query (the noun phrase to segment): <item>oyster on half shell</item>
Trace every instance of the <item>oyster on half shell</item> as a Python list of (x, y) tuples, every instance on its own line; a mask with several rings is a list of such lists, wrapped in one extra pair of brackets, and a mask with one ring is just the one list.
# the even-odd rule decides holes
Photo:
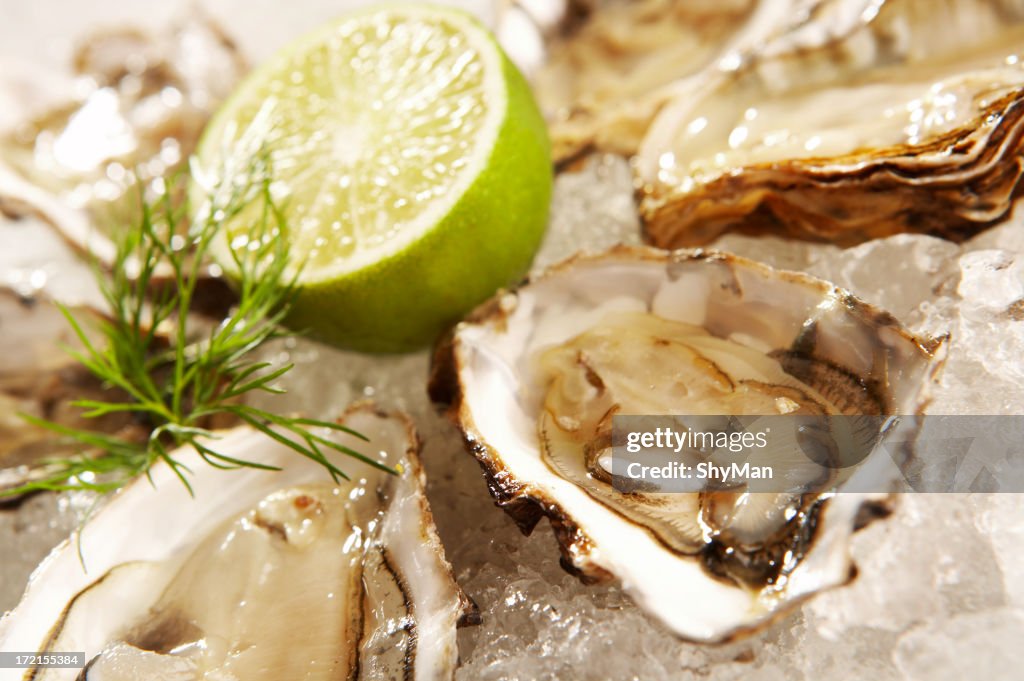
[[(166, 179), (184, 167), (208, 119), (248, 67), (232, 42), (212, 20), (199, 13), (154, 36), (130, 28), (96, 33), (79, 47), (74, 55), (75, 98), (55, 104), (55, 93), (35, 93), (12, 77), (0, 78), (0, 101), (19, 105), (0, 120), (0, 211), (10, 215), (32, 214), (49, 224), (74, 248), (88, 254), (107, 267), (112, 266), (116, 254), (111, 230), (135, 222), (139, 186), (161, 189)], [(170, 272), (162, 265), (157, 272), (162, 278)]]
[(650, 122), (661, 106), (696, 86), (705, 70), (713, 70), (719, 61), (741, 53), (764, 40), (797, 10), (801, 0), (642, 0), (560, 0), (497, 0), (497, 36), (509, 55), (530, 80), (549, 125), (555, 162), (564, 162), (592, 148), (624, 154), (634, 154)]
[(728, 254), (659, 251), (619, 247), (601, 255), (571, 259), (515, 291), (499, 295), (456, 328), (450, 340), (438, 347), (431, 386), (434, 401), (447, 403), (471, 453), (479, 460), (493, 498), (528, 532), (546, 515), (562, 547), (563, 566), (586, 580), (616, 579), (636, 602), (682, 638), (718, 642), (758, 627), (817, 591), (847, 582), (852, 574), (847, 544), (865, 504), (885, 504), (888, 486), (875, 493), (842, 492), (842, 480), (827, 481), (812, 494), (704, 489), (681, 493), (623, 494), (610, 484), (606, 461), (612, 415), (846, 414), (851, 415), (913, 414), (922, 411), (943, 350), (940, 342), (913, 338), (892, 318), (831, 285), (800, 274), (783, 272)]
[(123, 490), (87, 522), (79, 535), (59, 546), (36, 571), (20, 604), (0, 621), (0, 650), (86, 651), (85, 669), (2, 670), (0, 679), (115, 681), (144, 678), (182, 681), (204, 679), (452, 679), (457, 659), (456, 626), (474, 615), (472, 605), (453, 580), (425, 496), (416, 435), (407, 417), (382, 414), (367, 404), (349, 411), (342, 423), (366, 435), (366, 443), (346, 435), (347, 443), (402, 469), (396, 477), (351, 459), (343, 463), (353, 482), (332, 486), (323, 469), (252, 429), (242, 428), (224, 433), (217, 448), (284, 468), (279, 472), (248, 470), (223, 473), (201, 463), (195, 451), (179, 451), (175, 456), (192, 470), (193, 499), (168, 466), (158, 464), (152, 468), (153, 485), (143, 478)]
[(648, 239), (658, 247), (673, 248), (707, 244), (724, 232), (763, 233), (848, 245), (901, 232), (929, 233), (959, 242), (1004, 217), (1019, 191), (1024, 147), (1024, 3), (1019, 0), (886, 0), (867, 4), (858, 0), (823, 0), (800, 23), (744, 55), (732, 71), (720, 71), (697, 91), (664, 106), (649, 128), (636, 158), (637, 179), (642, 191), (641, 210)]

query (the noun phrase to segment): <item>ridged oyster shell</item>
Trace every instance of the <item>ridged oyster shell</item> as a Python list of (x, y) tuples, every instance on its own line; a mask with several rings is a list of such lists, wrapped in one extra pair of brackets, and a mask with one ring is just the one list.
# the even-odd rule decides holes
[(928, 233), (959, 241), (1005, 217), (1018, 191), (1024, 147), (1024, 3), (1019, 1), (973, 0), (945, 1), (899, 0), (871, 3), (849, 0), (820, 1), (801, 23), (737, 60), (735, 71), (719, 73), (697, 92), (669, 103), (650, 126), (635, 162), (647, 237), (654, 245), (670, 248), (707, 244), (723, 232), (764, 233), (848, 245), (901, 232)]

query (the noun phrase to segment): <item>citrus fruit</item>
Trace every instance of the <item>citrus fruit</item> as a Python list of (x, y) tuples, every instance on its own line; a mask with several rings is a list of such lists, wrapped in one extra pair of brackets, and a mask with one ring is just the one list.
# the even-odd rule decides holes
[[(527, 84), (485, 28), (467, 13), (426, 5), (389, 5), (348, 15), (297, 40), (251, 72), (209, 123), (198, 146), (197, 161), (210, 183), (226, 180), (208, 176), (241, 168), (261, 149), (270, 156), (273, 179), (270, 190), (285, 219), (289, 263), (297, 263), (297, 295), (286, 322), (320, 339), (357, 350), (404, 351), (423, 346), (498, 288), (519, 279), (528, 267), (545, 229), (552, 185), (550, 151), (545, 125)], [(229, 248), (244, 248), (254, 217), (244, 210), (227, 220), (211, 252), (229, 276), (237, 275)]]

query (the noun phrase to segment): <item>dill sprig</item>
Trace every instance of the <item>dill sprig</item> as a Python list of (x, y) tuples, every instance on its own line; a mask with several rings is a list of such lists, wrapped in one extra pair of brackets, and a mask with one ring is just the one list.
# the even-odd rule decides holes
[[(203, 425), (218, 417), (234, 417), (300, 454), (322, 465), (336, 481), (349, 478), (325, 454), (331, 449), (393, 473), (389, 467), (316, 432), (325, 430), (344, 431), (366, 441), (361, 434), (333, 422), (279, 415), (241, 402), (249, 392), (283, 393), (274, 383), (294, 367), (253, 360), (252, 352), (270, 340), (287, 335), (280, 325), (295, 295), (297, 274), (289, 274), (285, 217), (271, 195), (271, 175), (266, 155), (254, 161), (247, 175), (213, 191), (199, 215), (183, 230), (190, 213), (187, 196), (182, 199), (173, 180), (157, 182), (149, 197), (141, 195), (139, 223), (116, 236), (116, 258), (109, 273), (95, 267), (111, 316), (86, 320), (59, 306), (83, 348), (69, 353), (100, 380), (128, 398), (122, 401), (80, 400), (72, 402), (88, 419), (128, 411), (151, 432), (144, 442), (64, 425), (22, 413), (24, 419), (80, 446), (76, 456), (49, 460), (29, 483), (0, 492), (0, 496), (14, 496), (37, 490), (90, 490), (102, 493), (114, 491), (162, 459), (190, 491), (189, 469), (173, 456), (174, 449), (189, 444), (209, 465), (223, 469), (249, 468), (277, 470), (274, 466), (230, 455), (216, 448), (217, 433)], [(229, 314), (212, 330), (195, 338), (188, 315), (204, 272), (206, 256), (225, 223), (242, 214), (252, 225), (245, 248), (231, 248), (238, 299)], [(101, 342), (94, 342), (85, 327), (94, 323)]]

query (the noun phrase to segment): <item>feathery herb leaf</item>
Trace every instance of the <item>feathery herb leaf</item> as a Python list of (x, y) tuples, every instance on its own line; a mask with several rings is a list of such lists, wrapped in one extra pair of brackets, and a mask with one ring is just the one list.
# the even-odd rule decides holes
[[(140, 196), (140, 223), (118, 235), (116, 255), (110, 274), (95, 269), (112, 316), (95, 322), (103, 343), (93, 342), (82, 321), (64, 306), (60, 308), (83, 348), (69, 353), (105, 384), (126, 394), (131, 401), (80, 400), (74, 403), (88, 419), (116, 412), (131, 412), (152, 431), (145, 443), (71, 427), (23, 414), (25, 419), (81, 446), (77, 456), (49, 461), (32, 482), (0, 493), (9, 497), (37, 490), (85, 489), (103, 493), (117, 489), (163, 459), (187, 488), (189, 470), (172, 455), (175, 448), (190, 444), (207, 464), (222, 469), (251, 468), (277, 470), (255, 461), (238, 458), (217, 450), (215, 433), (203, 426), (216, 416), (232, 416), (323, 466), (336, 482), (348, 476), (325, 456), (324, 450), (336, 451), (392, 473), (389, 467), (318, 434), (316, 430), (336, 430), (364, 437), (335, 423), (284, 416), (243, 404), (239, 399), (252, 392), (282, 393), (273, 383), (292, 369), (292, 364), (279, 367), (252, 358), (253, 351), (269, 341), (286, 335), (280, 325), (295, 295), (295, 274), (289, 275), (285, 218), (271, 195), (269, 157), (256, 158), (246, 178), (236, 178), (229, 188), (218, 188), (186, 231), (181, 228), (190, 214), (187, 198), (176, 202), (175, 181), (159, 183), (156, 199)], [(257, 216), (246, 249), (231, 249), (238, 274), (236, 304), (219, 325), (200, 338), (195, 338), (188, 316), (205, 264), (205, 258), (222, 225), (254, 202), (259, 209), (246, 212)], [(157, 281), (157, 270), (171, 273), (169, 282)]]

